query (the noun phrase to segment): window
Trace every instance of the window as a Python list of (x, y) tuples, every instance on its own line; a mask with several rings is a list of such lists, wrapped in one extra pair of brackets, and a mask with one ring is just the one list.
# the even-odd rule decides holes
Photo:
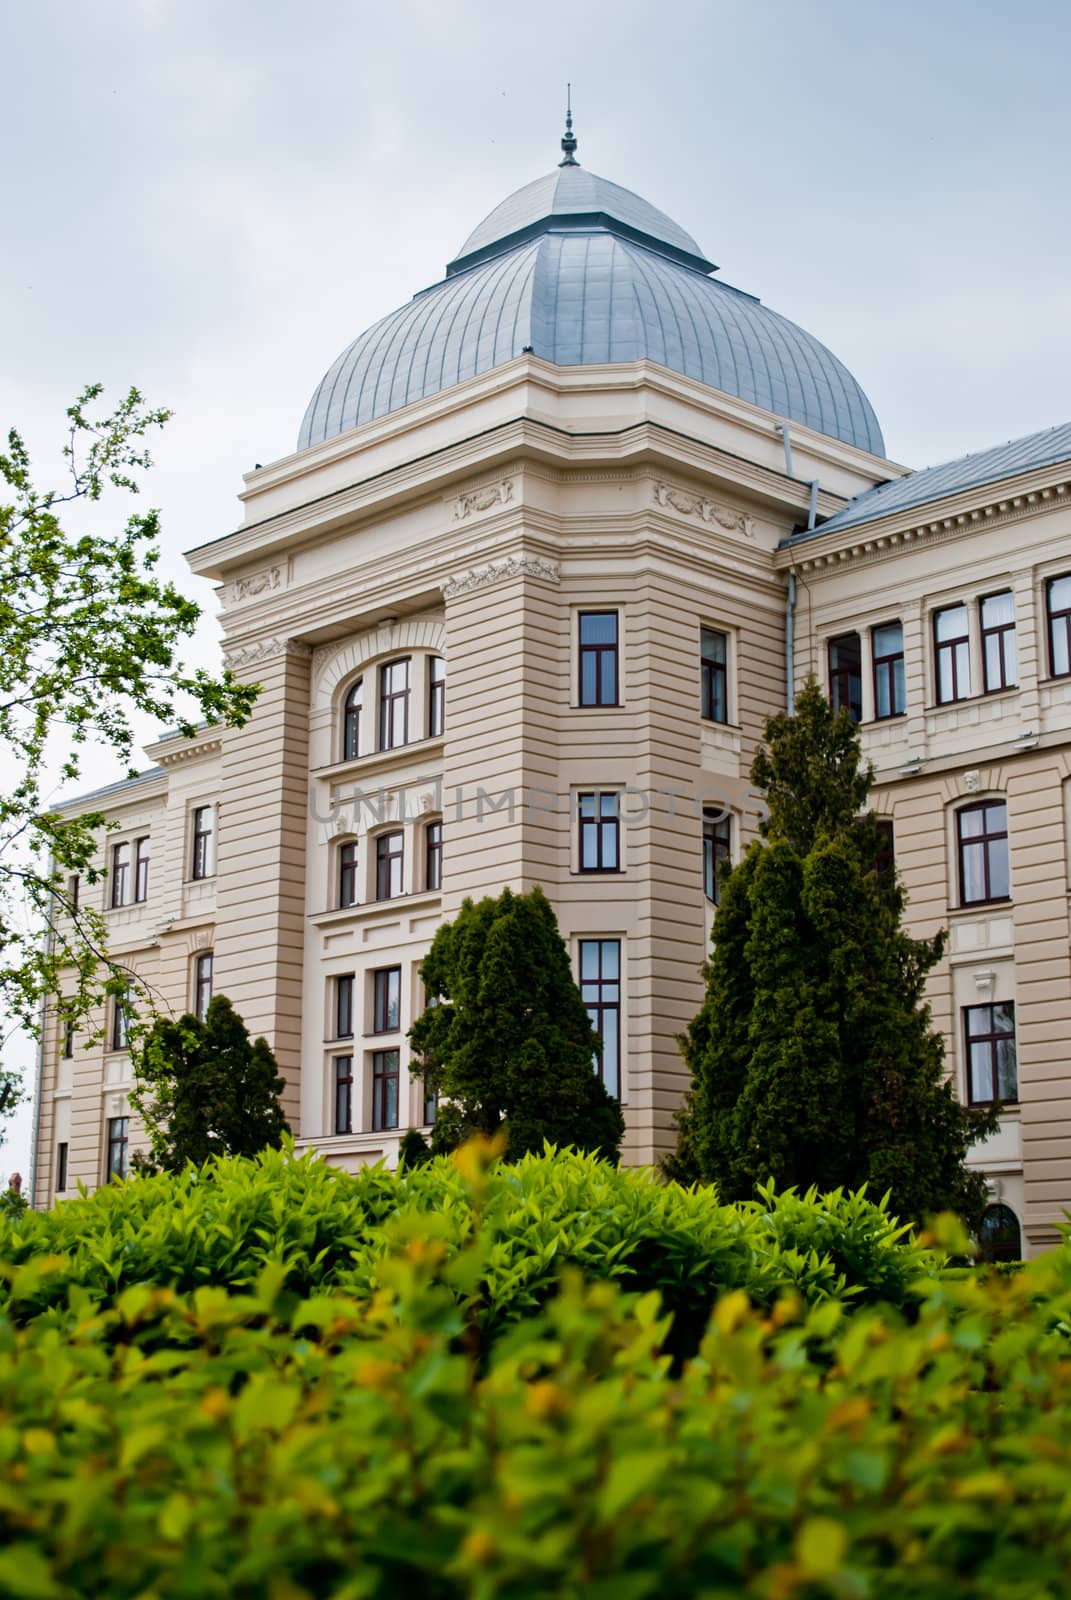
[(1055, 677), (1071, 675), (1071, 575), (1049, 579), (1046, 590), (1051, 675)]
[(401, 968), (397, 966), (376, 970), (373, 974), (373, 1033), (380, 1034), (398, 1031), (400, 1023)]
[(1010, 590), (981, 599), (981, 629), (983, 664), (983, 688), (986, 694), (1016, 686), (1018, 679), (1014, 603), (1013, 595)]
[(871, 630), (875, 710), (874, 715), (877, 720), (903, 715), (906, 709), (905, 673), (902, 624), (895, 622), (876, 627)]
[(970, 673), (969, 626), (967, 607), (962, 604), (936, 611), (934, 619), (937, 701), (940, 705), (968, 697), (971, 692)]
[(397, 1049), (373, 1051), (372, 1095), (372, 1131), (382, 1131), (398, 1128), (399, 1053)]
[(358, 899), (358, 847), (356, 842), (350, 841), (341, 846), (339, 852), (339, 906), (343, 908), (357, 904)]
[(438, 1090), (431, 1087), (425, 1082), (423, 1090), (423, 1122), (425, 1126), (434, 1126), (437, 1118), (438, 1102)]
[(718, 905), (720, 898), (720, 875), (723, 868), (731, 859), (731, 818), (712, 808), (703, 808), (703, 881), (706, 898)]
[(344, 702), (343, 723), (343, 760), (349, 760), (358, 757), (361, 753), (361, 724), (363, 704), (363, 680), (359, 679), (350, 689)]
[(975, 1105), (1017, 1101), (1017, 1068), (1013, 1003), (972, 1006), (964, 1009), (969, 1103)]
[(728, 640), (726, 634), (704, 626), (701, 630), (701, 715), (705, 719), (725, 724), (728, 720), (727, 695), (727, 654)]
[(115, 1177), (126, 1178), (128, 1165), (129, 1117), (124, 1116), (108, 1119), (107, 1165), (106, 1174), (108, 1179)]
[(616, 706), (618, 702), (618, 612), (580, 612), (579, 617), (579, 705), (584, 706)]
[(203, 1023), (206, 1019), (208, 1008), (212, 998), (214, 957), (212, 952), (206, 952), (196, 956), (194, 970), (194, 1008), (197, 1019)]
[(613, 939), (580, 940), (580, 982), (581, 994), (593, 1027), (603, 1040), (601, 1062), (595, 1063), (608, 1093), (616, 1099), (620, 1093), (620, 941)]
[(1014, 1212), (1007, 1205), (995, 1204), (988, 1207), (983, 1215), (979, 1229), (979, 1241), (982, 1259), (987, 1262), (1020, 1261), (1022, 1254), (1021, 1228)]
[(379, 901), (400, 896), (403, 892), (403, 871), (404, 837), (402, 832), (398, 831), (379, 836), (376, 841), (376, 896)]
[(889, 818), (877, 818), (876, 822), (879, 838), (879, 843), (874, 862), (874, 870), (880, 876), (892, 873), (895, 868), (895, 837), (893, 820)]
[(204, 879), (212, 875), (214, 870), (213, 853), (213, 815), (211, 806), (201, 806), (194, 809), (192, 817), (192, 848), (191, 877), (195, 880)]
[(435, 821), (427, 824), (425, 831), (425, 889), (430, 890), (440, 890), (442, 886), (443, 826), (441, 821)]
[(445, 723), (445, 660), (440, 657), (431, 657), (428, 666), (428, 737), (438, 737), (443, 734)]
[(80, 874), (71, 874), (68, 879), (67, 890), (69, 911), (73, 913), (78, 911), (80, 895)]
[(134, 864), (134, 901), (139, 904), (146, 901), (148, 893), (149, 865), (150, 855), (150, 841), (148, 837), (143, 837), (135, 841)]
[(860, 722), (862, 717), (862, 663), (860, 637), (856, 632), (831, 638), (828, 643), (828, 656), (830, 695), (830, 702), (835, 711), (846, 709), (852, 722)]
[(589, 792), (578, 794), (579, 848), (579, 871), (584, 872), (616, 872), (620, 870), (619, 844), (619, 797), (617, 793)]
[(380, 669), (379, 743), (380, 750), (389, 750), (405, 745), (408, 741), (410, 682), (410, 660), (406, 658), (383, 665)]
[(346, 974), (335, 978), (335, 1038), (353, 1037), (354, 1029), (353, 1025), (354, 1013), (354, 974)]
[(1007, 808), (1004, 802), (990, 801), (961, 809), (957, 814), (960, 904), (967, 905), (1009, 898), (1010, 886), (1007, 822)]
[(129, 872), (129, 845), (125, 843), (115, 845), (112, 850), (110, 907), (115, 909), (126, 904)]
[(127, 1004), (123, 999), (117, 997), (113, 1001), (111, 1033), (110, 1037), (112, 1050), (119, 1051), (128, 1049), (129, 1039), (129, 1020)]
[(347, 1055), (334, 1057), (335, 1111), (334, 1130), (336, 1134), (352, 1134), (353, 1083), (353, 1056)]
[(66, 1016), (63, 1023), (63, 1039), (62, 1054), (65, 1059), (72, 1059), (74, 1052), (75, 1028), (75, 1020), (73, 1016)]
[(57, 1155), (56, 1192), (63, 1192), (67, 1189), (68, 1177), (68, 1159), (69, 1145), (67, 1141), (57, 1143)]

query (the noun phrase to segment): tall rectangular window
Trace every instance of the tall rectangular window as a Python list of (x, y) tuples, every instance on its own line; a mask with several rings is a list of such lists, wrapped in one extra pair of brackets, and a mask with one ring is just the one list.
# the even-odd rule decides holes
[(862, 656), (860, 639), (858, 633), (849, 633), (830, 639), (828, 643), (829, 697), (834, 710), (846, 709), (852, 722), (860, 722), (862, 718)]
[(373, 1051), (372, 1060), (372, 1126), (374, 1132), (398, 1128), (399, 1080), (399, 1051), (395, 1049)]
[(146, 836), (135, 841), (134, 868), (134, 899), (137, 904), (147, 901), (148, 893), (150, 850), (150, 839)]
[(1046, 585), (1046, 597), (1051, 675), (1057, 677), (1071, 674), (1071, 574), (1050, 579)]
[(380, 1034), (398, 1031), (400, 1025), (401, 967), (394, 966), (373, 972), (373, 1033)]
[(579, 871), (584, 872), (616, 872), (620, 870), (619, 838), (619, 795), (615, 792), (590, 792), (578, 794), (579, 858)]
[(110, 1039), (112, 1049), (116, 1051), (127, 1050), (129, 1042), (129, 1020), (127, 1003), (121, 997), (115, 997), (112, 1001), (112, 1021)]
[(111, 858), (111, 880), (110, 903), (111, 908), (119, 908), (127, 902), (128, 890), (130, 847), (126, 842), (113, 846)]
[(701, 714), (703, 718), (725, 724), (728, 720), (727, 691), (727, 661), (728, 641), (727, 634), (704, 626), (701, 631)]
[(956, 817), (959, 863), (960, 901), (963, 906), (1008, 898), (1010, 893), (1009, 853), (1006, 803), (990, 801), (959, 809)]
[(424, 1126), (434, 1126), (437, 1118), (438, 1104), (438, 1091), (425, 1083), (423, 1087), (422, 1100), (423, 1109), (422, 1113)]
[(107, 1163), (106, 1176), (109, 1180), (114, 1177), (126, 1178), (128, 1168), (129, 1117), (123, 1116), (108, 1119)]
[(73, 874), (68, 877), (67, 887), (68, 909), (72, 914), (78, 911), (80, 898), (80, 874)]
[(388, 750), (404, 746), (409, 741), (410, 659), (404, 658), (384, 665), (380, 668), (379, 731), (379, 750)]
[(427, 824), (425, 830), (425, 889), (430, 890), (440, 890), (442, 886), (443, 836), (443, 825), (441, 821), (434, 821)]
[(361, 752), (361, 746), (363, 699), (363, 680), (359, 680), (349, 689), (344, 703), (343, 724), (343, 760), (357, 759)]
[(969, 619), (967, 606), (961, 604), (936, 611), (934, 618), (937, 702), (941, 704), (953, 702), (971, 696), (970, 670)]
[(338, 903), (341, 908), (352, 906), (358, 903), (358, 847), (356, 842), (350, 841), (343, 844), (339, 850), (339, 894)]
[(873, 865), (875, 871), (879, 876), (891, 873), (895, 870), (895, 834), (893, 818), (876, 818), (879, 841)]
[(875, 709), (875, 719), (886, 719), (904, 714), (906, 709), (906, 694), (903, 637), (903, 629), (899, 621), (878, 626), (871, 630)]
[(335, 978), (335, 1038), (352, 1037), (354, 1032), (354, 992), (355, 978), (353, 974), (345, 974)]
[(64, 1016), (63, 1021), (63, 1041), (62, 1054), (65, 1059), (72, 1059), (74, 1052), (75, 1030), (75, 1020), (73, 1016)]
[(1016, 685), (1018, 680), (1014, 601), (1011, 590), (982, 598), (980, 611), (983, 664), (983, 688), (986, 693), (993, 693)]
[(214, 849), (213, 808), (207, 805), (194, 808), (192, 815), (191, 877), (195, 880), (206, 879), (214, 873)]
[(68, 1181), (68, 1161), (69, 1145), (67, 1141), (58, 1142), (57, 1150), (56, 1193), (66, 1192)]
[(706, 898), (716, 904), (720, 902), (720, 873), (731, 860), (731, 818), (712, 808), (703, 808), (703, 879)]
[(601, 612), (580, 612), (578, 621), (579, 635), (579, 705), (584, 706), (614, 706), (618, 705), (618, 613), (614, 611)]
[(615, 939), (592, 939), (579, 941), (581, 995), (593, 1027), (602, 1039), (602, 1054), (598, 1069), (608, 1093), (616, 1099), (620, 1094), (620, 1008), (621, 1004), (620, 941)]
[(335, 1056), (333, 1064), (334, 1074), (335, 1110), (334, 1130), (336, 1134), (350, 1134), (353, 1130), (352, 1121), (353, 1099), (353, 1055)]
[(404, 835), (400, 830), (379, 836), (376, 841), (376, 896), (379, 901), (400, 896), (403, 892)]
[(443, 734), (445, 725), (445, 676), (446, 664), (442, 657), (431, 657), (428, 664), (428, 737), (438, 737)]
[(214, 957), (212, 952), (205, 952), (198, 955), (195, 960), (194, 979), (194, 991), (195, 1015), (199, 1021), (204, 1022), (207, 1016), (208, 1008), (212, 998)]
[(970, 1105), (990, 1104), (996, 1101), (1014, 1102), (1018, 1100), (1014, 1004), (999, 1003), (964, 1008), (968, 1080), (968, 1096)]

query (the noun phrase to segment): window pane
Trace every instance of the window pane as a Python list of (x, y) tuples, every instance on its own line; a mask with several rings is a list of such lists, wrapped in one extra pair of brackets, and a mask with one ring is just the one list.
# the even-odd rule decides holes
[(889, 717), (893, 711), (893, 705), (891, 692), (891, 680), (885, 668), (879, 668), (876, 679), (876, 716), (880, 718)]
[(579, 814), (582, 819), (586, 819), (593, 818), (595, 814), (596, 796), (594, 793), (581, 793), (578, 798)]
[(591, 653), (583, 655), (581, 663), (581, 699), (584, 704), (596, 704), (597, 696), (596, 688), (597, 682), (597, 656)]
[(701, 631), (701, 642), (702, 658), (706, 661), (725, 666), (727, 658), (727, 639), (725, 633), (704, 627)]
[(582, 977), (586, 979), (597, 979), (599, 968), (599, 942), (592, 940), (585, 940), (580, 942), (580, 960)]
[(1049, 607), (1051, 611), (1059, 611), (1071, 608), (1071, 575), (1052, 580), (1049, 587)]
[(619, 1061), (618, 1018), (615, 1012), (604, 1013), (604, 1024), (602, 1062), (602, 1074), (604, 1086), (609, 1094), (615, 1099), (619, 1098)]
[(616, 980), (619, 976), (619, 942), (615, 940), (605, 940), (601, 942), (602, 962), (602, 979)]
[(894, 701), (892, 709), (895, 714), (902, 714), (906, 708), (906, 696), (905, 665), (902, 658), (893, 663)]
[(947, 650), (939, 652), (938, 693), (938, 701), (945, 702), (952, 700), (955, 696), (955, 682), (953, 674), (953, 653)]
[(984, 872), (985, 846), (980, 843), (973, 843), (964, 846), (962, 851), (963, 871), (963, 898), (965, 902), (983, 901), (986, 897), (985, 876)]
[(991, 1101), (994, 1097), (994, 1090), (991, 1049), (988, 1042), (971, 1044), (970, 1051), (970, 1063), (971, 1083), (970, 1098), (975, 1101)]
[(1057, 676), (1068, 674), (1071, 670), (1071, 634), (1063, 618), (1058, 618), (1051, 625), (1052, 643), (1052, 673)]
[(1008, 897), (1010, 889), (1010, 878), (1007, 839), (999, 839), (991, 842), (989, 848), (989, 897), (994, 899)]
[(968, 615), (966, 606), (957, 606), (937, 612), (936, 623), (936, 636), (939, 641), (965, 638), (968, 631)]
[(903, 639), (902, 624), (896, 623), (883, 626), (873, 629), (873, 650), (876, 657), (893, 655), (901, 651), (903, 647)]
[(990, 628), (1014, 622), (1014, 602), (1012, 593), (1010, 591), (985, 598), (982, 602), (981, 613), (983, 628)]
[(1003, 634), (1004, 646), (1005, 674), (1005, 683), (1009, 686), (1017, 684), (1018, 680), (1017, 659), (1017, 646), (1016, 635), (1014, 631), (1008, 631)]
[(616, 703), (618, 697), (617, 692), (617, 663), (616, 652), (603, 651), (600, 656), (600, 703), (604, 705), (611, 705)]
[(1003, 683), (1001, 641), (1002, 635), (988, 635), (985, 639), (985, 680), (987, 688), (992, 689), (1002, 687)]
[(617, 612), (583, 613), (580, 617), (580, 643), (585, 644), (615, 644), (617, 640)]
[(1007, 817), (1006, 804), (1002, 802), (994, 802), (985, 807), (985, 829), (989, 834), (1007, 832)]
[(603, 826), (602, 857), (602, 868), (609, 870), (616, 870), (618, 865), (617, 852), (617, 828), (611, 824)]
[(981, 807), (977, 807), (960, 811), (958, 818), (960, 837), (965, 838), (980, 836), (984, 830), (985, 810)]

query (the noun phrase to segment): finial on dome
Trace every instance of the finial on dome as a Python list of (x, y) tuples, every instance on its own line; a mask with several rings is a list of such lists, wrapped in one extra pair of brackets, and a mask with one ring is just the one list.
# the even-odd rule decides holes
[(561, 141), (561, 147), (564, 153), (563, 160), (559, 163), (560, 167), (580, 165), (575, 156), (578, 142), (573, 132), (571, 104), (571, 84), (567, 84), (567, 107), (565, 133)]

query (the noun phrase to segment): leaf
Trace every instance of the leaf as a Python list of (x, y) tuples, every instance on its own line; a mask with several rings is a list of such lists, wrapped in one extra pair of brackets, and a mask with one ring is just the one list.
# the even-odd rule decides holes
[(827, 1517), (812, 1517), (803, 1524), (797, 1536), (796, 1547), (796, 1558), (802, 1570), (808, 1577), (825, 1578), (837, 1573), (843, 1561), (848, 1545), (847, 1532), (841, 1524)]

